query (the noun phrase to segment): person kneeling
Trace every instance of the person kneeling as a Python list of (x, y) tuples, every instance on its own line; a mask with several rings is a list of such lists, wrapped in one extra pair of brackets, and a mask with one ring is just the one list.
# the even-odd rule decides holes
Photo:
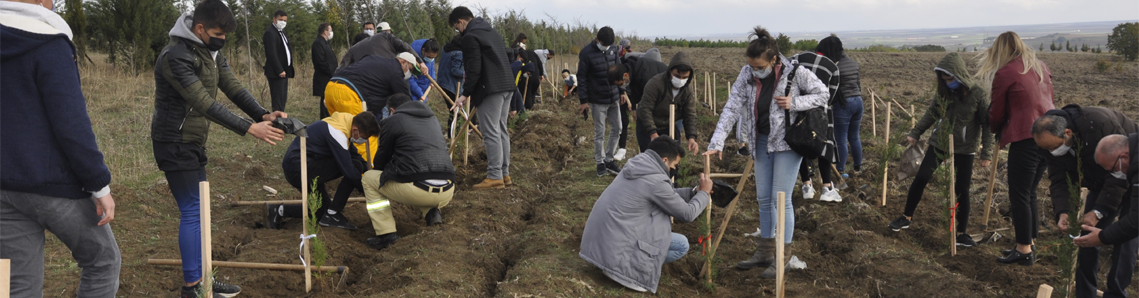
[(389, 98), (387, 104), (391, 116), (381, 121), (380, 144), (374, 162), (376, 170), (367, 171), (362, 179), (367, 202), (367, 209), (377, 236), (367, 239), (367, 244), (374, 249), (383, 249), (395, 242), (398, 238), (389, 200), (417, 208), (424, 217), (428, 226), (443, 223), (439, 209), (450, 203), (454, 193), (455, 170), (450, 158), (440, 125), (433, 112), (425, 103), (411, 100), (410, 96), (400, 93)]
[(580, 257), (597, 266), (610, 278), (628, 288), (640, 292), (649, 291), (656, 293), (663, 264), (675, 261), (687, 254), (689, 243), (684, 235), (671, 232), (670, 216), (681, 222), (690, 222), (696, 219), (709, 203), (713, 182), (701, 173), (698, 188), (674, 189), (668, 175), (669, 169), (677, 166), (685, 151), (678, 141), (668, 137), (658, 137), (649, 144), (649, 150), (630, 159), (621, 173), (605, 190), (595, 204), (588, 218), (582, 238)]

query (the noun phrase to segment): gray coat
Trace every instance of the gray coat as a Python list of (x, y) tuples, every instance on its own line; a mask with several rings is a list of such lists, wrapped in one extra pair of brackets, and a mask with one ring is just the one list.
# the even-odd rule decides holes
[(597, 266), (611, 276), (625, 280), (655, 293), (671, 239), (670, 215), (680, 222), (690, 222), (696, 219), (709, 203), (709, 195), (703, 191), (695, 192), (691, 189), (672, 189), (667, 167), (656, 152), (649, 150), (630, 159), (618, 176), (601, 195), (593, 207), (583, 232), (580, 257)]

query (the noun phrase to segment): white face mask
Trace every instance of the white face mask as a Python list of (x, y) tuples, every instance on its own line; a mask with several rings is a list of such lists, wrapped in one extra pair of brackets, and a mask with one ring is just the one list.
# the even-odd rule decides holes
[(405, 71), (404, 76), (404, 80), (407, 80), (411, 78), (412, 76), (412, 74), (409, 69), (409, 71)]
[(365, 29), (364, 31), (367, 35), (371, 36), (374, 35), (375, 31), (376, 30), (370, 29)]
[(675, 76), (671, 76), (671, 81), (672, 83), (674, 88), (679, 88), (683, 87), (686, 83), (688, 79), (681, 79)]
[(751, 73), (754, 78), (760, 79), (764, 79), (772, 73), (773, 69), (773, 67), (769, 66), (768, 67), (760, 70), (756, 70), (752, 69)]
[(1052, 151), (1051, 152), (1052, 156), (1058, 157), (1063, 156), (1063, 155), (1068, 153), (1071, 149), (1071, 147), (1063, 144), (1061, 144), (1061, 145)]
[(1110, 174), (1114, 177), (1114, 178), (1122, 180), (1126, 180), (1127, 176), (1125, 174), (1122, 170), (1123, 169), (1122, 165), (1121, 158), (1116, 160), (1118, 161), (1117, 162), (1120, 167), (1120, 171), (1115, 171)]
[(275, 25), (279, 30), (283, 30), (286, 26), (287, 22), (282, 20), (278, 20)]
[(367, 139), (365, 138), (351, 138), (350, 141), (355, 144), (365, 144), (367, 141)]
[(334, 34), (334, 32), (330, 31), (328, 35), (327, 39), (330, 40), (333, 38)]

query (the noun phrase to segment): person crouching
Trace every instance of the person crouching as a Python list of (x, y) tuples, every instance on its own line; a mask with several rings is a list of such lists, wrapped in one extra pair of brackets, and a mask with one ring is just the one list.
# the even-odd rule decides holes
[(678, 141), (665, 137), (658, 137), (649, 144), (649, 150), (630, 159), (615, 180), (606, 189), (594, 205), (588, 218), (582, 238), (580, 257), (602, 269), (605, 275), (630, 289), (640, 292), (649, 291), (656, 293), (663, 264), (675, 261), (687, 254), (689, 243), (684, 235), (671, 232), (670, 216), (681, 222), (690, 222), (696, 219), (709, 203), (713, 182), (701, 173), (698, 188), (674, 189), (668, 175), (669, 169), (677, 166), (685, 151)]

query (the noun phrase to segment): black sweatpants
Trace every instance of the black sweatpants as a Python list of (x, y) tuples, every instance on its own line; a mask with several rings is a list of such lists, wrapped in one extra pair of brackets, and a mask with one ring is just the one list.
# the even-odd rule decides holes
[[(343, 176), (342, 172), (334, 159), (318, 159), (320, 160), (309, 159), (308, 174), (310, 186), (314, 179), (316, 182), (316, 189), (310, 189), (310, 191), (314, 191), (320, 195), (322, 203), (316, 214), (321, 217), (330, 209), (339, 213), (343, 210), (353, 190), (358, 189), (362, 190), (362, 186), (355, 179), (342, 179), (338, 186), (334, 197), (331, 199), (325, 185), (329, 182)], [(300, 191), (302, 180), (300, 171), (284, 171), (285, 177), (288, 183)], [(284, 212), (284, 216), (295, 218), (302, 218), (302, 206), (298, 204), (285, 205)]]
[(1043, 154), (1050, 154), (1039, 147), (1032, 138), (1009, 143), (1008, 172), (1007, 181), (1010, 204), (1010, 208), (1017, 244), (1028, 245), (1037, 237), (1040, 224), (1039, 206), (1037, 196), (1037, 188), (1046, 168), (1046, 161)]
[[(969, 154), (954, 154), (954, 163), (956, 174), (954, 187), (957, 196), (956, 201), (956, 233), (962, 234), (967, 232), (970, 210), (970, 189), (975, 155)], [(933, 174), (940, 165), (943, 160), (940, 156), (948, 153), (929, 145), (918, 172), (909, 189), (904, 214), (906, 216), (912, 217), (923, 196), (925, 188), (932, 178)]]
[(288, 80), (287, 78), (267, 78), (268, 84), (271, 96), (271, 101), (272, 111), (285, 111), (285, 107), (287, 102)]
[(804, 158), (799, 168), (799, 174), (802, 182), (810, 181), (817, 169), (824, 184), (833, 182), (831, 175), (833, 174), (830, 161), (823, 157), (817, 157), (818, 167), (815, 167), (811, 159)]

